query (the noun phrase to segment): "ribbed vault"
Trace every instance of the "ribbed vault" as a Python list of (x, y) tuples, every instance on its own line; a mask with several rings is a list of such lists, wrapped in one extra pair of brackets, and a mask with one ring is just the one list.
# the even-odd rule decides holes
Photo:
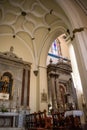
[[(60, 28), (62, 29), (63, 26), (63, 32), (68, 28), (65, 23), (69, 23), (68, 19), (65, 14), (64, 12), (55, 0), (13, 0), (2, 0), (4, 1), (0, 1), (0, 39), (2, 39), (0, 45), (2, 49), (3, 44), (7, 44), (8, 48), (7, 49), (12, 45), (15, 49), (15, 53), (20, 53), (21, 57), (26, 60), (36, 64), (36, 66), (39, 62), (40, 57), (44, 47), (46, 46), (47, 47), (47, 49), (49, 49), (49, 43), (45, 42), (47, 41), (52, 42), (53, 40), (53, 39), (57, 37), (57, 33), (59, 36), (62, 32), (59, 28)], [(55, 34), (52, 39), (52, 40), (49, 40), (49, 37), (51, 37), (53, 33), (53, 35)], [(21, 51), (17, 49), (17, 46), (20, 46), (21, 50)], [(20, 52), (23, 51), (22, 50), (26, 52), (24, 53)], [(55, 31), (58, 30), (60, 31)], [(47, 44), (48, 44), (47, 46), (46, 45)], [(2, 51), (4, 51), (3, 49)]]

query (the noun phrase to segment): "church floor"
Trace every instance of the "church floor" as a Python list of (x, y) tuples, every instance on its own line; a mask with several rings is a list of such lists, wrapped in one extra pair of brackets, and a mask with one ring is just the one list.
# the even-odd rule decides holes
[(87, 130), (87, 124), (83, 126), (81, 127), (83, 128), (69, 128), (71, 129), (59, 128), (60, 129), (56, 128), (48, 129), (40, 128), (34, 129), (36, 128), (32, 129), (29, 129), (25, 128), (27, 129), (23, 128), (10, 128), (8, 127), (4, 128), (0, 127), (0, 130)]
[(80, 128), (68, 128), (70, 129), (66, 128), (61, 128), (63, 127), (59, 128), (54, 128), (48, 129), (40, 128), (34, 129), (36, 128), (32, 129), (25, 129), (28, 130), (87, 130), (87, 124), (85, 125)]
[(5, 127), (7, 128), (0, 127), (0, 130), (26, 130), (23, 128), (17, 128)]

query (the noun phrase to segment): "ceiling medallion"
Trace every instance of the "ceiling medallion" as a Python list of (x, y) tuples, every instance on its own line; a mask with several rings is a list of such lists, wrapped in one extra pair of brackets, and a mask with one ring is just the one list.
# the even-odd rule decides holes
[(26, 16), (28, 14), (24, 11), (22, 11), (21, 14), (22, 16)]
[(51, 9), (50, 12), (51, 15), (53, 13), (53, 9)]
[(32, 41), (33, 40), (36, 38), (32, 37)]
[(51, 31), (51, 28), (48, 28), (48, 31)]
[(14, 38), (17, 36), (13, 35), (13, 39)]

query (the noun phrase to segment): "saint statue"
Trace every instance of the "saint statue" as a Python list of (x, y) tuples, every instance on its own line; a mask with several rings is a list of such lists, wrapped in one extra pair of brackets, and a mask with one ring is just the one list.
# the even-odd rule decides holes
[(11, 99), (12, 95), (12, 89), (13, 81), (12, 74), (8, 72), (6, 72), (1, 76), (0, 81), (0, 93), (9, 94), (9, 98)]
[(9, 77), (8, 76), (4, 76), (1, 78), (0, 85), (0, 92), (4, 93), (8, 93), (9, 85)]

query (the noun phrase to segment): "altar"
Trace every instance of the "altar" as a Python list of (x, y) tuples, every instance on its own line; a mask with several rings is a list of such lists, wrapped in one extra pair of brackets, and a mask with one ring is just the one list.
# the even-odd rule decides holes
[(82, 116), (83, 114), (84, 113), (80, 110), (72, 110), (70, 111), (66, 111), (64, 116), (66, 117), (69, 116), (74, 116), (72, 117), (78, 116)]
[(18, 113), (6, 112), (0, 112), (0, 127), (17, 127), (18, 125)]
[(12, 112), (0, 112), (0, 127), (12, 127), (16, 128), (14, 127), (18, 128), (16, 127), (20, 128), (24, 127), (24, 120), (25, 114), (23, 114)]
[(20, 128), (24, 127), (24, 122), (25, 112), (26, 110), (29, 106), (29, 102), (30, 78), (31, 63), (24, 61), (13, 52), (14, 48), (12, 46), (9, 51), (4, 52), (0, 52), (0, 86), (0, 130), (1, 128), (1, 127), (12, 128), (12, 127), (17, 128), (21, 127)]
[(77, 128), (81, 128), (81, 122), (80, 118), (83, 114), (83, 111), (79, 110), (69, 110), (71, 111), (66, 111), (64, 115), (66, 120), (70, 127), (70, 128), (74, 128), (72, 129)]

